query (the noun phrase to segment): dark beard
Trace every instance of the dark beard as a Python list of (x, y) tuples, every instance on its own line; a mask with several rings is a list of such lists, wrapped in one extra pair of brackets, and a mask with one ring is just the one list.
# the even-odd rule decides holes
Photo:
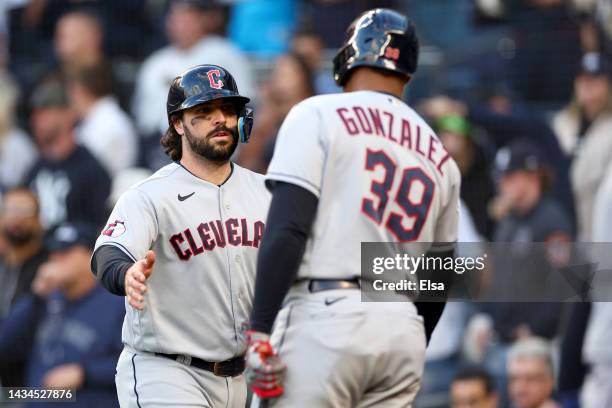
[(22, 231), (16, 232), (4, 229), (3, 236), (10, 245), (14, 247), (22, 247), (28, 244), (33, 241), (36, 237), (35, 231)]
[[(236, 149), (238, 141), (238, 133), (237, 128), (231, 129), (224, 126), (219, 126), (207, 134), (205, 138), (201, 139), (195, 138), (185, 125), (184, 129), (186, 137), (192, 151), (210, 161), (219, 163), (223, 163), (228, 161)], [(225, 146), (214, 146), (210, 141), (210, 137), (215, 133), (219, 132), (224, 131), (232, 135), (232, 143)]]

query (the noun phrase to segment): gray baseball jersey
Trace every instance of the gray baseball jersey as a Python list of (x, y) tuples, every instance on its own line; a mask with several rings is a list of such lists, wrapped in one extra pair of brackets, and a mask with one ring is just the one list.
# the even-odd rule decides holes
[(399, 99), (383, 93), (368, 91), (311, 97), (295, 106), (282, 125), (276, 144), (276, 149), (266, 177), (271, 184), (277, 181), (289, 182), (305, 188), (319, 198), (317, 215), (298, 274), (299, 278), (349, 278), (360, 274), (360, 242), (424, 242), (408, 248), (417, 252), (415, 257), (428, 250), (431, 242), (456, 242), (458, 220), (460, 175), (458, 168), (433, 131), (421, 117)]
[(103, 245), (112, 245), (122, 250), (135, 261), (142, 259), (150, 248), (155, 251), (156, 259), (152, 273), (147, 282), (148, 287), (143, 311), (136, 310), (127, 303), (122, 336), (125, 344), (138, 351), (186, 355), (210, 361), (222, 361), (244, 353), (245, 343), (240, 333), (247, 327), (252, 305), (256, 257), (262, 239), (270, 198), (262, 176), (234, 164), (232, 174), (223, 185), (218, 186), (196, 177), (178, 163), (172, 163), (161, 169), (145, 181), (133, 187), (121, 196), (96, 244), (96, 249)]
[[(406, 247), (417, 256), (431, 248), (431, 242), (455, 243), (457, 236), (460, 177), (458, 169), (430, 127), (410, 108), (397, 98), (380, 92), (362, 91), (333, 95), (318, 96), (303, 101), (292, 109), (281, 128), (267, 178), (269, 183), (280, 181), (297, 184), (318, 197), (317, 213), (298, 273), (300, 278), (347, 279), (360, 275), (360, 242), (416, 243), (416, 247)], [(369, 406), (410, 407), (419, 387), (424, 365), (425, 335), (422, 320), (412, 302), (361, 302), (361, 293), (355, 289), (339, 289), (311, 293), (306, 281), (293, 285), (276, 320), (270, 342), (287, 366), (284, 394), (274, 402), (277, 407), (313, 406)], [(260, 401), (255, 398), (252, 406), (258, 407)]]

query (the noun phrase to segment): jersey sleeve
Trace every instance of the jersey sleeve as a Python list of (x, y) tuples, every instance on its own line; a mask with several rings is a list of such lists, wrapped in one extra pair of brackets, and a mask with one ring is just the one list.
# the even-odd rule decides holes
[(109, 218), (107, 223), (96, 241), (95, 250), (104, 245), (111, 245), (120, 249), (135, 261), (144, 258), (146, 252), (150, 249), (158, 234), (158, 224), (155, 210), (149, 198), (142, 192), (137, 189), (130, 189), (120, 197), (113, 210)]
[(266, 176), (266, 183), (270, 188), (278, 181), (295, 184), (309, 191), (319, 198), (321, 185), (326, 157), (326, 143), (320, 131), (320, 116), (316, 108), (302, 103), (294, 107), (289, 113), (279, 131), (272, 160)]

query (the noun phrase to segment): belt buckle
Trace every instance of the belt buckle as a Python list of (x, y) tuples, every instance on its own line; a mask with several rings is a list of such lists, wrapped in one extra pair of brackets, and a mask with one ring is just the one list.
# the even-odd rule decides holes
[(213, 367), (213, 371), (214, 375), (222, 377), (229, 377), (232, 375), (225, 372), (223, 371), (225, 371), (224, 368), (220, 362), (214, 362)]

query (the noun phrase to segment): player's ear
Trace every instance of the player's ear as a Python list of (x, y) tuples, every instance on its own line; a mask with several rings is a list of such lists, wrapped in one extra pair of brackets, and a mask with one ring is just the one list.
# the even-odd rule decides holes
[(174, 116), (170, 119), (172, 120), (172, 125), (177, 133), (182, 136), (184, 133), (184, 131), (182, 119), (180, 116)]

